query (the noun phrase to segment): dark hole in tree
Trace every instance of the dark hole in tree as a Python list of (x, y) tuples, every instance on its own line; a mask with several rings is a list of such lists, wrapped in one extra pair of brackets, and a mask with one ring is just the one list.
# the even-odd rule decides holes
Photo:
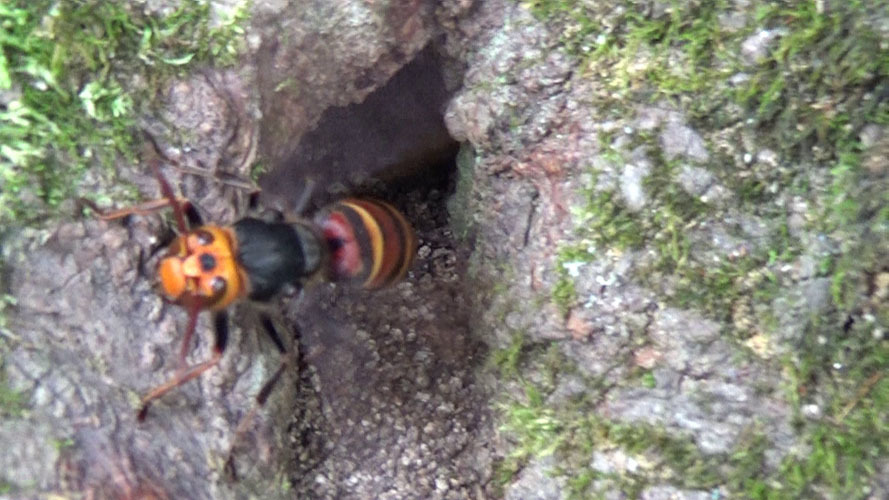
[(320, 206), (346, 194), (372, 194), (393, 197), (402, 191), (424, 187), (447, 187), (459, 144), (450, 137), (444, 124), (443, 111), (451, 94), (445, 83), (441, 62), (432, 48), (427, 48), (391, 78), (387, 84), (372, 93), (361, 103), (327, 109), (315, 129), (304, 135), (296, 149), (287, 160), (260, 179), (263, 196), (273, 197), (292, 208), (305, 190), (307, 182), (315, 182), (309, 208)]
[[(296, 491), (315, 491), (318, 471), (326, 471), (333, 478), (341, 468), (337, 464), (347, 456), (362, 470), (385, 470), (388, 450), (397, 447), (397, 437), (386, 430), (395, 427), (422, 428), (435, 418), (470, 429), (478, 419), (474, 399), (461, 392), (454, 400), (442, 395), (442, 405), (455, 408), (451, 416), (429, 411), (428, 401), (417, 396), (424, 386), (417, 380), (469, 379), (479, 359), (480, 345), (470, 339), (468, 313), (459, 278), (462, 268), (447, 221), (446, 194), (452, 183), (458, 144), (449, 136), (442, 116), (450, 96), (444, 66), (431, 48), (424, 51), (360, 104), (326, 110), (315, 130), (304, 135), (290, 158), (261, 179), (262, 194), (292, 204), (302, 196), (307, 178), (316, 183), (309, 211), (347, 194), (372, 194), (390, 201), (405, 213), (427, 251), (418, 255), (408, 279), (416, 281), (402, 292), (397, 289), (363, 291), (340, 287), (307, 287), (299, 302), (289, 302), (285, 312), (296, 331), (299, 383), (293, 393), (294, 405), (287, 411), (288, 431), (296, 444), (288, 470)], [(378, 428), (356, 433), (354, 423), (369, 415), (379, 415)], [(420, 352), (432, 354), (428, 362), (412, 362)], [(400, 332), (424, 332), (408, 342)], [(427, 314), (395, 314), (401, 310), (418, 311), (422, 308)], [(371, 178), (382, 182), (361, 182)]]

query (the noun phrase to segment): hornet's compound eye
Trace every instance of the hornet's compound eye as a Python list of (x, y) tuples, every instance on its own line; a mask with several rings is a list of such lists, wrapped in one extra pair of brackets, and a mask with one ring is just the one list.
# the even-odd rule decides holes
[(205, 272), (209, 272), (215, 269), (217, 263), (216, 258), (212, 255), (208, 253), (204, 253), (199, 256), (199, 261), (201, 268)]

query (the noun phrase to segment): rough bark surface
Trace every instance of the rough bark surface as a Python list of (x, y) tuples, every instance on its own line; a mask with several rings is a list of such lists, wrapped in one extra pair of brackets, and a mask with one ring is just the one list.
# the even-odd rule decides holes
[[(134, 417), (140, 395), (174, 373), (185, 312), (162, 301), (153, 289), (156, 250), (172, 228), (161, 216), (136, 216), (123, 221), (70, 220), (46, 229), (23, 228), (2, 246), (16, 303), (2, 347), (3, 383), (23, 398), (21, 411), (0, 418), (0, 477), (19, 498), (56, 494), (97, 498), (564, 499), (596, 493), (608, 498), (685, 499), (726, 498), (739, 492), (739, 472), (773, 479), (790, 457), (805, 457), (812, 447), (798, 429), (821, 423), (827, 397), (806, 380), (787, 395), (802, 348), (820, 341), (817, 317), (845, 340), (865, 324), (879, 349), (889, 287), (886, 228), (840, 228), (828, 233), (810, 219), (831, 201), (837, 174), (815, 159), (778, 151), (767, 130), (752, 129), (736, 105), (712, 110), (712, 122), (688, 117), (692, 105), (680, 98), (652, 101), (641, 83), (617, 92), (595, 64), (567, 49), (570, 33), (532, 13), (529, 6), (506, 0), (256, 2), (248, 35), (249, 51), (238, 71), (207, 71), (170, 87), (160, 116), (145, 117), (143, 125), (179, 168), (164, 168), (170, 182), (214, 221), (233, 222), (247, 207), (250, 168), (258, 157), (268, 167), (260, 203), (291, 210), (311, 183), (310, 207), (355, 190), (393, 199), (418, 229), (418, 261), (405, 283), (374, 293), (325, 283), (267, 305), (297, 359), (235, 452), (239, 481), (227, 481), (222, 470), (235, 428), (280, 360), (273, 347), (260, 336), (249, 304), (236, 307), (229, 346), (219, 367), (158, 401), (142, 425)], [(887, 179), (887, 131), (874, 124), (860, 134), (867, 173), (855, 188), (868, 214), (883, 213), (885, 200), (874, 194)], [(835, 277), (818, 270), (827, 257), (838, 263), (849, 248), (865, 251), (867, 267), (851, 286), (861, 306), (842, 309)], [(147, 168), (121, 164), (121, 177), (152, 199), (159, 191)], [(759, 29), (740, 54), (750, 73), (776, 37)], [(598, 1), (587, 9), (606, 36), (627, 6)], [(719, 22), (727, 30), (756, 27), (743, 2), (729, 3)], [(190, 363), (210, 356), (211, 323), (202, 316)], [(656, 20), (695, 2), (641, 2), (640, 12)], [(864, 481), (871, 499), (889, 496), (886, 473)], [(732, 291), (719, 298), (710, 273), (715, 267), (735, 273), (718, 282)], [(762, 191), (754, 203), (745, 198), (751, 177)], [(842, 387), (843, 360), (824, 359), (839, 365), (835, 386)], [(456, 175), (444, 170), (457, 148)], [(793, 250), (773, 256), (779, 238)], [(620, 76), (633, 79), (632, 63)]]
[[(468, 312), (460, 286), (463, 269), (447, 226), (444, 192), (447, 174), (431, 174), (441, 181), (385, 192), (371, 185), (363, 191), (392, 197), (418, 228), (420, 255), (409, 280), (393, 289), (372, 293), (321, 285), (269, 308), (301, 362), (290, 369), (234, 455), (239, 481), (228, 481), (222, 468), (237, 424), (250, 409), (259, 387), (278, 365), (280, 356), (262, 337), (251, 305), (236, 307), (229, 344), (221, 365), (154, 404), (142, 425), (134, 419), (138, 400), (146, 390), (173, 375), (185, 318), (183, 310), (163, 303), (153, 288), (158, 249), (173, 229), (159, 216), (135, 216), (122, 221), (78, 220), (43, 230), (25, 229), (4, 246), (11, 292), (17, 299), (3, 358), (8, 389), (25, 397), (23, 413), (2, 423), (3, 442), (12, 443), (2, 458), (3, 479), (23, 497), (53, 492), (100, 498), (409, 498), (463, 498), (484, 487), (490, 467), (479, 432), (489, 428), (486, 401), (472, 374), (484, 359), (480, 342), (469, 337)], [(438, 30), (436, 16), (457, 16), (461, 7), (411, 1), (317, 3), (255, 2), (247, 63), (236, 72), (207, 71), (169, 88), (160, 117), (146, 117), (143, 126), (176, 165), (163, 170), (169, 181), (198, 206), (207, 221), (232, 222), (244, 213), (249, 193), (249, 169), (258, 156), (289, 183), (266, 182), (268, 203), (288, 208), (300, 198), (303, 179), (312, 178), (321, 204), (335, 182), (350, 186), (384, 168), (419, 162), (441, 164), (451, 143), (435, 105), (425, 105), (424, 116), (405, 125), (381, 123), (392, 135), (401, 130), (418, 136), (376, 163), (363, 160), (381, 152), (386, 136), (362, 149), (368, 111), (333, 111), (319, 129), (332, 130), (349, 119), (345, 135), (316, 133), (301, 145), (316, 152), (348, 147), (357, 161), (321, 168), (299, 153), (300, 137), (313, 128), (328, 108), (361, 102), (417, 54)], [(444, 106), (443, 84), (436, 73), (393, 101), (403, 109), (431, 94), (440, 107)], [(147, 200), (158, 196), (158, 186), (145, 165), (121, 165), (121, 177), (139, 187)], [(202, 315), (190, 364), (210, 357), (212, 324)], [(408, 79), (426, 78), (426, 73), (414, 71)]]

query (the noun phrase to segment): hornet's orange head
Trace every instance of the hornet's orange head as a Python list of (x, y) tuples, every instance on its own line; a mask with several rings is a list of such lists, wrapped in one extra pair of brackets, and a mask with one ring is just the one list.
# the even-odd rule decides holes
[(233, 232), (229, 229), (207, 224), (179, 236), (169, 245), (166, 256), (160, 262), (158, 271), (163, 291), (167, 298), (175, 303), (184, 305), (197, 304), (202, 308), (221, 310), (246, 295), (246, 278), (236, 259), (237, 247)]

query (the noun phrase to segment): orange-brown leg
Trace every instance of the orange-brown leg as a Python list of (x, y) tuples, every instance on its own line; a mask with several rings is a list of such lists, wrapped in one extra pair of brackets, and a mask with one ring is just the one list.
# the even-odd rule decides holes
[(161, 397), (171, 390), (197, 377), (209, 369), (218, 364), (226, 347), (228, 334), (228, 321), (227, 314), (223, 311), (218, 313), (214, 316), (215, 330), (215, 342), (212, 355), (209, 360), (181, 370), (170, 380), (154, 388), (143, 397), (137, 417), (138, 421), (144, 421), (151, 402)]
[[(170, 199), (164, 198), (157, 199), (141, 203), (137, 205), (115, 210), (107, 210), (101, 208), (91, 200), (81, 197), (78, 201), (89, 208), (96, 213), (98, 218), (102, 220), (112, 220), (121, 218), (132, 215), (149, 215), (171, 205)], [(190, 201), (183, 197), (177, 197), (176, 202), (182, 207), (187, 219), (192, 226), (196, 226), (201, 225), (200, 218)]]
[[(146, 202), (136, 206), (112, 211), (106, 211), (100, 208), (90, 200), (81, 197), (79, 201), (97, 213), (99, 218), (105, 220), (117, 219), (130, 215), (143, 215), (150, 214), (167, 206), (172, 206), (179, 233), (185, 233), (188, 229), (186, 218), (194, 225), (200, 225), (200, 219), (190, 202), (186, 199), (175, 195), (171, 186), (160, 171), (160, 161), (156, 158), (152, 158), (149, 162), (152, 170), (160, 186), (163, 198)], [(154, 146), (156, 151), (160, 151), (150, 134), (145, 135)]]
[(275, 345), (282, 357), (281, 363), (276, 371), (263, 385), (256, 397), (255, 403), (249, 412), (240, 421), (235, 431), (228, 456), (225, 465), (225, 471), (231, 480), (237, 480), (237, 474), (234, 462), (234, 452), (237, 445), (251, 424), (256, 414), (264, 405), (283, 374), (284, 370), (290, 363), (290, 356), (271, 320), (266, 314), (261, 314), (260, 319), (264, 330)]
[[(201, 306), (200, 302), (196, 302), (188, 307), (188, 321), (186, 329), (180, 349), (177, 368), (177, 373), (184, 373), (187, 369), (186, 358), (189, 351), (196, 326), (197, 319)], [(217, 322), (221, 321), (226, 323), (224, 325), (214, 324), (214, 331), (218, 331), (222, 328), (227, 329), (227, 314), (216, 314), (213, 321)]]
[(138, 205), (116, 210), (103, 210), (90, 200), (81, 198), (81, 202), (86, 205), (96, 213), (98, 218), (104, 220), (111, 220), (125, 217), (131, 215), (148, 215), (157, 211), (170, 205), (169, 199), (164, 198), (142, 203)]

